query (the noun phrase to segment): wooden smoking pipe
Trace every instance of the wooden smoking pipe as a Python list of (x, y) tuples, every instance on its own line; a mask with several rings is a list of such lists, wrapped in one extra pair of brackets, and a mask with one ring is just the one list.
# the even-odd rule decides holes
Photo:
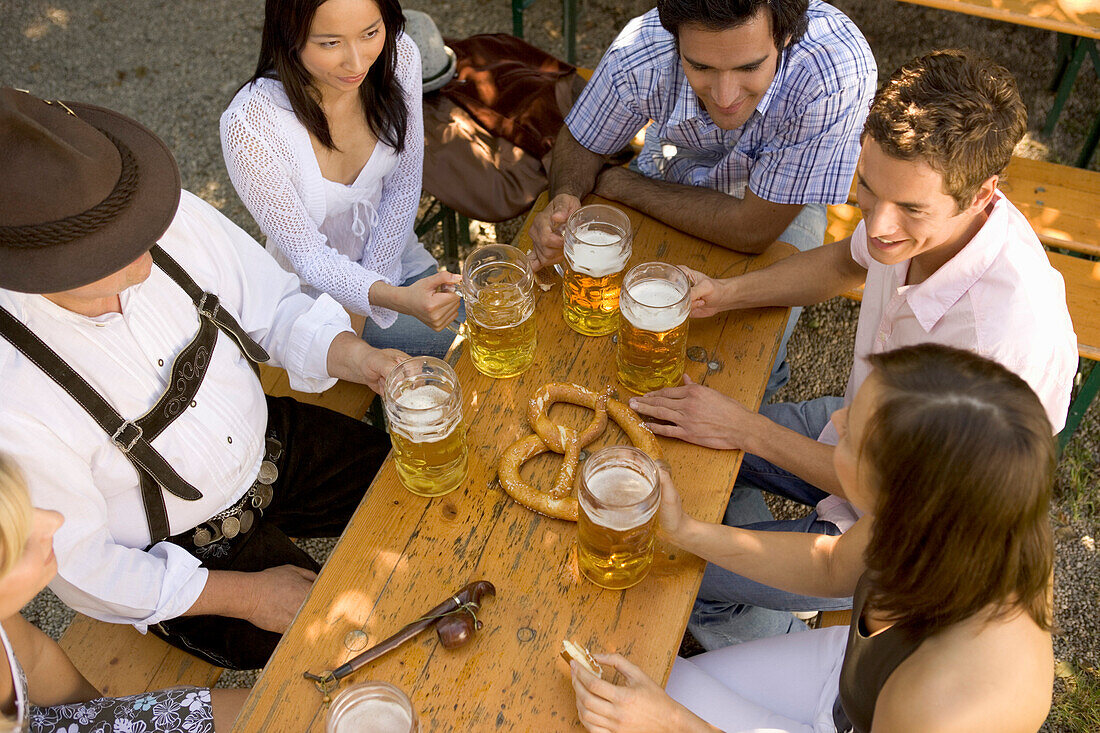
[(480, 580), (469, 583), (456, 593), (390, 637), (364, 651), (333, 671), (320, 676), (305, 671), (304, 677), (322, 683), (329, 683), (346, 677), (370, 662), (395, 649), (434, 625), (441, 643), (445, 648), (452, 649), (463, 645), (471, 639), (474, 631), (481, 628), (482, 624), (475, 616), (485, 595), (495, 596), (496, 591), (492, 582)]

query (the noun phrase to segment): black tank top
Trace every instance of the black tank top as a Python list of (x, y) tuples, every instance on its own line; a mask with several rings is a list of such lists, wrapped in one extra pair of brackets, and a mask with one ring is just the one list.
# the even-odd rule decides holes
[(853, 600), (853, 609), (846, 650), (839, 682), (839, 693), (833, 712), (835, 725), (839, 731), (853, 730), (857, 733), (865, 733), (871, 730), (875, 707), (881, 689), (895, 669), (917, 649), (927, 636), (915, 637), (896, 625), (870, 637), (862, 621), (862, 613), (869, 591), (865, 574), (858, 583)]

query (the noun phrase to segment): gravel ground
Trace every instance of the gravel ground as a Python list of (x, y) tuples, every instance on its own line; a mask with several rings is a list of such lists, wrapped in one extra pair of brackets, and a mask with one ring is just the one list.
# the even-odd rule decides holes
[[(126, 0), (0, 0), (0, 81), (48, 97), (99, 103), (137, 118), (159, 134), (176, 154), (184, 183), (254, 235), (259, 232), (232, 190), (223, 166), (217, 131), (218, 117), (255, 62), (263, 10), (261, 0), (203, 0), (130, 2)], [(1084, 70), (1053, 137), (1040, 134), (1054, 95), (1048, 89), (1054, 72), (1055, 36), (1051, 33), (883, 0), (834, 0), (862, 29), (875, 52), (883, 78), (907, 58), (934, 48), (969, 45), (997, 59), (1016, 74), (1032, 119), (1020, 153), (1032, 157), (1071, 164), (1095, 115), (1100, 86), (1096, 74)], [(1096, 513), (1080, 513), (1078, 504), (1062, 498), (1052, 511), (1057, 541), (1055, 613), (1060, 631), (1055, 640), (1057, 658), (1077, 666), (1100, 667), (1100, 631), (1095, 606), (1100, 597), (1100, 563), (1093, 540), (1100, 528)], [(835, 300), (806, 310), (789, 346), (794, 380), (778, 397), (795, 400), (842, 392), (847, 379), (858, 307), (847, 301)], [(431, 12), (445, 36), (460, 37), (483, 32), (510, 32), (510, 5), (502, 0), (413, 1), (406, 6)], [(620, 26), (653, 5), (636, 0), (581, 0), (577, 35), (579, 64), (593, 66)], [(1078, 462), (1060, 468), (1060, 495), (1072, 495), (1071, 485), (1083, 486), (1095, 496), (1100, 422), (1095, 408), (1089, 412), (1071, 448)], [(552, 53), (563, 55), (559, 3), (542, 0), (526, 12), (527, 39)], [(72, 614), (47, 590), (23, 612), (56, 639), (64, 632)], [(510, 239), (518, 226), (516, 221), (478, 227), (477, 239)], [(248, 684), (250, 675), (226, 675), (224, 684)], [(321, 558), (331, 550), (331, 541), (309, 546)]]

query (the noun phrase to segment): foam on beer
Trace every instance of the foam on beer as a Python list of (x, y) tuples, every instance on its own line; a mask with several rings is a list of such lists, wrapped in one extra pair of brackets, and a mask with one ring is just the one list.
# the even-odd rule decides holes
[(435, 385), (422, 385), (401, 393), (396, 399), (397, 405), (407, 410), (400, 413), (400, 425), (390, 425), (414, 442), (432, 442), (440, 440), (450, 434), (454, 426), (451, 422), (443, 423), (447, 403), (450, 397), (449, 393)]
[(627, 290), (628, 298), (620, 299), (620, 310), (623, 316), (638, 329), (659, 333), (670, 330), (684, 321), (689, 313), (687, 308), (669, 308), (683, 299), (684, 295), (673, 283), (660, 279), (650, 279), (630, 284)]
[(608, 231), (606, 224), (590, 223), (579, 226), (572, 235), (568, 255), (569, 264), (574, 271), (583, 273), (593, 277), (603, 277), (623, 270), (630, 255), (629, 248), (612, 246), (620, 242), (623, 238), (622, 232)]
[(622, 508), (614, 505), (631, 505), (641, 501), (652, 492), (652, 485), (642, 474), (630, 467), (610, 465), (589, 476), (586, 485), (588, 491), (601, 503), (613, 505), (597, 508), (585, 505), (584, 510), (592, 522), (611, 530), (624, 531), (644, 524), (657, 511), (657, 504), (640, 515), (637, 508), (629, 506)]
[(406, 733), (411, 729), (412, 720), (407, 710), (394, 701), (383, 699), (368, 699), (357, 702), (354, 707), (347, 709), (340, 718), (338, 732), (371, 731), (379, 733)]

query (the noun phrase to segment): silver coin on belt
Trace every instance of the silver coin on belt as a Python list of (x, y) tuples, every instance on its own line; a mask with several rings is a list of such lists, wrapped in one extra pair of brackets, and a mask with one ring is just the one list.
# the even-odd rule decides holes
[(254, 509), (260, 513), (272, 502), (273, 494), (272, 485), (279, 475), (274, 461), (265, 459), (262, 463), (256, 480), (243, 497), (231, 506), (200, 525), (193, 534), (193, 541), (196, 547), (202, 547), (224, 539), (232, 539), (240, 534), (249, 532), (255, 521)]

